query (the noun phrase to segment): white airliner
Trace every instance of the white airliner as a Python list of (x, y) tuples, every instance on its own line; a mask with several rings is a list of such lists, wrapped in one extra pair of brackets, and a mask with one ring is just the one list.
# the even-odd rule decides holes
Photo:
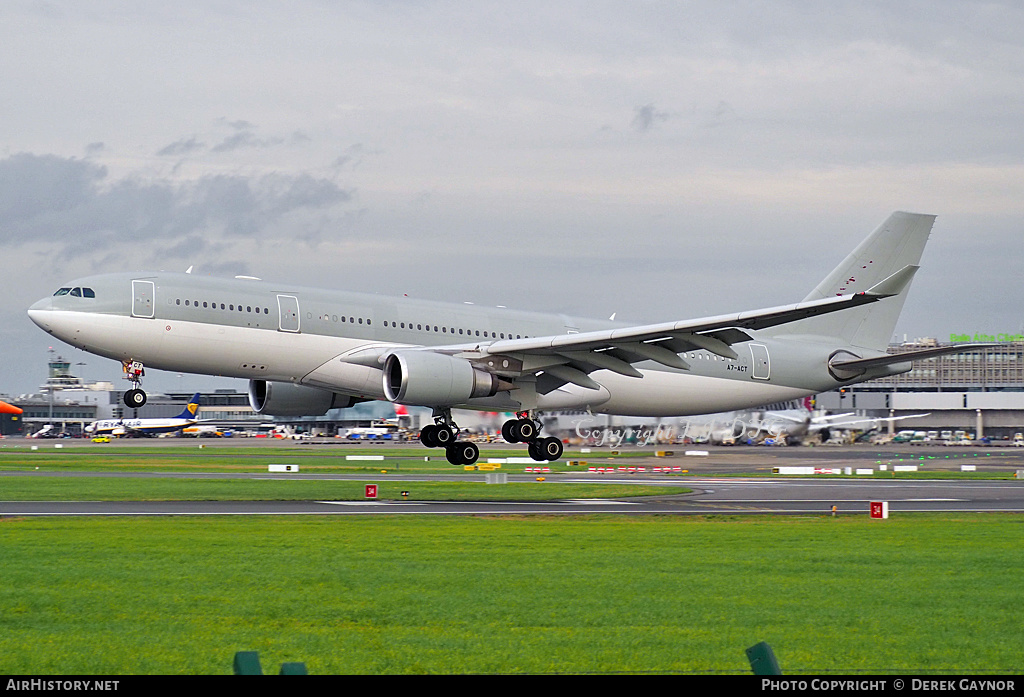
[(596, 413), (660, 417), (722, 412), (800, 398), (866, 380), (909, 371), (913, 360), (968, 348), (938, 348), (895, 356), (884, 353), (934, 222), (935, 216), (895, 212), (798, 304), (726, 315), (637, 326), (618, 322), (309, 288), (249, 279), (215, 279), (180, 273), (122, 273), (75, 279), (28, 309), (31, 319), (50, 334), (80, 349), (121, 361), (134, 388), (125, 394), (130, 407), (145, 403), (140, 384), (144, 367), (250, 379), (249, 400), (257, 413), (279, 415), (318, 415), (368, 399), (433, 408), (434, 422), (421, 430), (420, 440), (429, 447), (444, 447), (452, 464), (472, 464), (479, 456), (475, 444), (459, 441), (452, 407), (517, 412), (501, 429), (506, 441), (527, 443), (535, 460), (556, 460), (563, 448), (558, 439), (539, 437), (539, 411), (584, 408)]
[(765, 406), (759, 409), (736, 411), (704, 417), (702, 421), (686, 419), (683, 434), (693, 437), (706, 437), (711, 443), (729, 445), (751, 441), (776, 443), (800, 440), (811, 434), (820, 434), (823, 441), (828, 441), (832, 430), (865, 430), (877, 428), (883, 423), (924, 417), (930, 414), (913, 414), (894, 417), (859, 417), (852, 412), (837, 414), (815, 416), (809, 397), (804, 400)]
[(112, 435), (116, 436), (127, 435), (151, 435), (175, 432), (193, 425), (198, 421), (196, 415), (199, 404), (200, 394), (196, 393), (189, 402), (181, 413), (174, 417), (168, 418), (152, 418), (114, 419), (98, 420), (86, 426), (85, 431), (93, 435)]

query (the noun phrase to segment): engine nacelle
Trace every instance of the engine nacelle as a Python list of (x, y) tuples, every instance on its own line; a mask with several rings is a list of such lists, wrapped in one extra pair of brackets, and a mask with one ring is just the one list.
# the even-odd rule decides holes
[(476, 368), (467, 360), (429, 351), (399, 351), (388, 355), (384, 368), (384, 393), (390, 401), (419, 406), (440, 407), (459, 405), (472, 398), (489, 397), (510, 386), (496, 376)]
[(322, 389), (284, 382), (270, 382), (263, 380), (250, 380), (248, 392), (250, 405), (256, 413), (278, 416), (318, 416), (323, 415), (332, 408), (346, 408), (361, 400)]

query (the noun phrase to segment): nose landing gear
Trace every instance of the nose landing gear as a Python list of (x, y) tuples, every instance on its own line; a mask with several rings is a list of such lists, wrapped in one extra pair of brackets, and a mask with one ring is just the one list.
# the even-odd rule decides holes
[(123, 398), (125, 405), (135, 409), (143, 407), (147, 400), (146, 394), (141, 388), (141, 379), (144, 375), (144, 367), (142, 363), (138, 361), (127, 360), (122, 362), (122, 367), (125, 374), (124, 378), (131, 382), (132, 388), (124, 393)]

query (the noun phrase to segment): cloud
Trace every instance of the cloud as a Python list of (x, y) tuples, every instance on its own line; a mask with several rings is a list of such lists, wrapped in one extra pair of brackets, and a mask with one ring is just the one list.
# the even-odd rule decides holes
[(667, 112), (658, 111), (652, 103), (637, 107), (631, 125), (634, 130), (641, 132), (645, 132), (649, 131), (658, 123), (666, 121), (670, 118), (670, 114)]
[(179, 140), (159, 150), (156, 154), (159, 156), (179, 156), (189, 154), (198, 151), (204, 150), (206, 146), (195, 137)]
[[(335, 208), (352, 200), (352, 192), (339, 187), (336, 182), (307, 174), (209, 175), (190, 180), (144, 179), (132, 175), (111, 181), (106, 168), (93, 162), (56, 156), (22, 153), (0, 160), (0, 246), (14, 248), (34, 241), (51, 247), (56, 260), (143, 244), (152, 252), (179, 257), (185, 249), (202, 251), (210, 245), (239, 239), (262, 240), (281, 233), (281, 223), (301, 223), (307, 215), (332, 217)], [(307, 228), (304, 237), (312, 239)]]
[(256, 148), (265, 147), (282, 143), (281, 139), (262, 139), (258, 138), (250, 131), (243, 131), (230, 136), (211, 148), (211, 152), (218, 153), (222, 153), (231, 152), (243, 148)]
[(59, 216), (86, 205), (95, 194), (98, 183), (108, 174), (105, 167), (86, 161), (49, 155), (40, 156), (24, 153), (19, 153), (0, 161), (0, 244), (17, 243), (34, 223), (44, 217)]

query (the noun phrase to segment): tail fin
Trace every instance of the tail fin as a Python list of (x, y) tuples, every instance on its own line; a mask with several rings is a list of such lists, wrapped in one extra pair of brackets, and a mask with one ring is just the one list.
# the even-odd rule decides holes
[[(803, 299), (809, 301), (863, 292), (906, 268), (901, 277), (911, 276), (918, 266), (936, 216), (895, 211)], [(890, 341), (910, 286), (909, 280), (898, 294), (875, 303), (827, 315), (822, 315), (779, 326), (774, 331), (774, 335), (812, 335), (837, 339), (845, 345), (883, 351)]]
[(200, 397), (200, 393), (195, 393), (183, 411), (174, 418), (187, 419), (195, 419), (199, 405)]

